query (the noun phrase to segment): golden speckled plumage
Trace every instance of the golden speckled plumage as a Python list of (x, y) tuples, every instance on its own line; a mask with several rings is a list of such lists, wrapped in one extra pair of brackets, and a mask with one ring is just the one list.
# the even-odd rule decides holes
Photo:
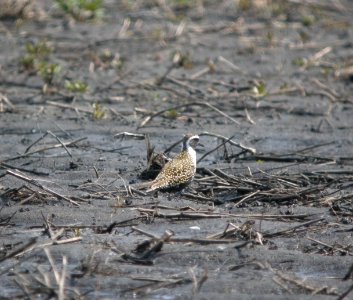
[(158, 190), (175, 189), (181, 189), (188, 185), (193, 180), (196, 170), (196, 152), (189, 143), (193, 143), (195, 147), (199, 138), (197, 135), (185, 135), (183, 142), (183, 150), (170, 161), (166, 163), (162, 170), (158, 175), (151, 183), (150, 187), (147, 192)]

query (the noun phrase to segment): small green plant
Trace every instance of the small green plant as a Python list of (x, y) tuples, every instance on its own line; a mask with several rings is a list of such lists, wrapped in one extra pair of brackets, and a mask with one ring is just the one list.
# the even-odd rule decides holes
[(107, 48), (98, 53), (92, 52), (90, 54), (90, 59), (93, 64), (94, 64), (94, 68), (100, 68), (104, 69), (111, 68), (115, 69), (119, 71), (123, 70), (124, 66), (124, 60), (120, 55), (119, 53), (115, 53), (111, 51), (111, 50)]
[(42, 92), (46, 94), (57, 90), (53, 85), (54, 77), (60, 72), (61, 68), (57, 63), (52, 63), (49, 61), (49, 57), (53, 50), (52, 46), (45, 40), (36, 42), (26, 42), (24, 45), (24, 49), (26, 54), (20, 58), (20, 64), (28, 73), (33, 74), (38, 74), (42, 79), (44, 83), (42, 88)]
[(137, 1), (131, 0), (121, 0), (121, 4), (124, 10), (131, 11), (133, 10), (137, 3), (135, 2)]
[(172, 1), (171, 1), (173, 5), (180, 9), (185, 9), (193, 7), (195, 4), (196, 3), (192, 0), (174, 0)]
[(173, 60), (173, 64), (179, 67), (183, 67), (185, 69), (190, 69), (193, 67), (193, 63), (192, 58), (189, 52), (174, 51), (172, 59)]
[(26, 71), (30, 72), (34, 72), (38, 71), (36, 68), (36, 63), (38, 63), (38, 60), (45, 58), (49, 56), (53, 49), (52, 48), (47, 41), (43, 40), (35, 43), (33, 42), (27, 42), (24, 44), (24, 48), (26, 53), (24, 56), (20, 58), (20, 63)]
[(99, 55), (99, 59), (101, 60), (103, 67), (110, 67), (114, 68), (118, 70), (122, 70), (124, 65), (124, 62), (119, 53), (114, 53), (109, 49), (104, 49), (102, 53)]
[(53, 81), (55, 75), (59, 73), (61, 69), (59, 65), (55, 63), (50, 63), (45, 61), (41, 61), (36, 64), (36, 69), (37, 69), (39, 74), (43, 80), (45, 84), (51, 85)]
[(54, 0), (65, 13), (68, 14), (78, 21), (82, 21), (90, 19), (99, 19), (103, 17), (103, 0)]
[(30, 42), (26, 42), (24, 45), (26, 51), (28, 55), (31, 55), (35, 57), (44, 57), (50, 55), (53, 49), (52, 48), (47, 41), (43, 40), (36, 43)]
[(288, 88), (288, 84), (289, 83), (285, 82), (281, 84), (280, 89), (280, 90), (284, 90)]
[(110, 65), (114, 68), (120, 71), (124, 69), (124, 61), (120, 56), (116, 56), (112, 61)]
[(106, 48), (107, 49), (102, 49), (104, 50), (100, 53), (99, 57), (104, 63), (111, 62), (114, 57), (114, 54), (110, 49)]
[(156, 27), (158, 28), (154, 28), (151, 32), (151, 35), (152, 39), (153, 39), (157, 41), (161, 41), (165, 39), (166, 34), (164, 30), (160, 27)]
[(274, 17), (278, 17), (279, 16), (285, 12), (284, 8), (283, 3), (277, 3), (273, 1), (271, 2), (270, 3), (270, 7), (272, 14)]
[(42, 93), (47, 94), (56, 91), (56, 89), (53, 85), (53, 82), (55, 75), (59, 73), (61, 69), (59, 65), (55, 63), (51, 63), (44, 61), (40, 61), (35, 64), (35, 68), (41, 77), (44, 82), (44, 84), (42, 88)]
[(30, 72), (35, 72), (35, 60), (33, 56), (31, 55), (26, 55), (20, 58), (20, 63), (26, 71)]
[(176, 119), (179, 115), (180, 114), (176, 111), (178, 110), (172, 109), (170, 109), (165, 113), (166, 117), (173, 119)]
[(254, 94), (258, 96), (262, 96), (266, 94), (266, 87), (264, 82), (260, 81), (261, 82), (257, 82), (253, 88), (253, 90)]
[(75, 237), (80, 237), (81, 235), (81, 229), (79, 228), (74, 228), (74, 233)]
[(64, 86), (66, 90), (70, 91), (71, 92), (80, 92), (82, 93), (87, 91), (88, 87), (87, 83), (84, 82), (79, 80), (69, 81), (71, 80), (65, 80)]
[(240, 10), (245, 11), (250, 9), (252, 5), (252, 4), (251, 0), (239, 0), (238, 2), (238, 6)]
[(105, 112), (103, 108), (99, 102), (96, 102), (92, 104), (93, 110), (92, 114), (93, 118), (94, 119), (98, 120), (101, 119), (105, 117)]
[(302, 43), (306, 43), (307, 42), (311, 39), (310, 35), (306, 32), (304, 31), (300, 31), (299, 34), (300, 38)]
[(337, 70), (337, 67), (335, 66), (325, 66), (323, 67), (322, 67), (320, 71), (321, 73), (322, 74), (327, 77), (328, 76), (332, 73), (333, 73), (336, 68)]
[(153, 100), (157, 102), (161, 100), (162, 98), (161, 94), (158, 92), (153, 93), (153, 97), (152, 95)]
[(274, 35), (272, 31), (268, 31), (266, 34), (266, 38), (269, 44), (272, 45), (274, 41)]
[(292, 61), (292, 63), (293, 65), (302, 67), (306, 65), (307, 65), (308, 62), (306, 58), (297, 57), (299, 58), (294, 58)]
[(308, 27), (309, 26), (313, 25), (313, 24), (315, 21), (315, 17), (312, 15), (306, 15), (302, 17), (302, 23), (303, 25)]

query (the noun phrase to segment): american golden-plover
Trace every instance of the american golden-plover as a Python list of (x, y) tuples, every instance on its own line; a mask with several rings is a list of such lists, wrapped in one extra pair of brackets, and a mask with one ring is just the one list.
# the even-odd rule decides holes
[(160, 190), (165, 191), (172, 190), (177, 191), (181, 190), (191, 183), (194, 177), (196, 170), (196, 153), (195, 148), (199, 141), (199, 135), (186, 134), (183, 139), (183, 146), (182, 151), (178, 154), (171, 160), (166, 163), (160, 172), (154, 180), (140, 185), (139, 184), (140, 188), (147, 188), (146, 192), (151, 192)]

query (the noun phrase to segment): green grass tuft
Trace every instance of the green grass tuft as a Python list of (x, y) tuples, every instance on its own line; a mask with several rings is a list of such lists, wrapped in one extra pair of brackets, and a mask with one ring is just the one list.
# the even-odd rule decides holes
[(84, 21), (90, 19), (101, 19), (103, 16), (103, 0), (54, 0), (58, 5), (64, 12), (72, 17), (76, 20), (80, 21)]
[(82, 93), (87, 91), (88, 87), (87, 83), (84, 82), (79, 80), (69, 81), (71, 80), (65, 80), (64, 86), (66, 90), (70, 91), (71, 92), (80, 92)]

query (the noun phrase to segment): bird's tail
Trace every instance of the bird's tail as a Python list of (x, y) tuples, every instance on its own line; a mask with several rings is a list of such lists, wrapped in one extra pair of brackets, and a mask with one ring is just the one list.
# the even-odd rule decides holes
[(169, 185), (169, 183), (167, 179), (165, 178), (158, 178), (151, 182), (150, 181), (150, 185), (146, 191), (146, 193), (149, 193), (154, 191), (157, 190), (163, 189), (168, 187)]
[(146, 189), (151, 187), (152, 183), (152, 181), (147, 181), (149, 182), (144, 182), (132, 184), (129, 186), (131, 187), (138, 190), (142, 189)]

